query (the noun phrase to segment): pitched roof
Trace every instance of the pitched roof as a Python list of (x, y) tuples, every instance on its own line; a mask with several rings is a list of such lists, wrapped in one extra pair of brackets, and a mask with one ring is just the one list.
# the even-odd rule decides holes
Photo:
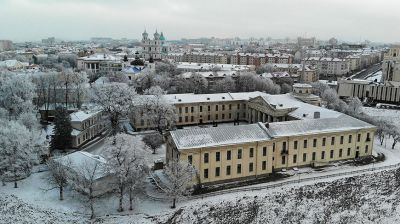
[(170, 132), (178, 150), (182, 150), (186, 149), (206, 147), (237, 144), (256, 141), (269, 140), (270, 138), (268, 131), (262, 123), (258, 123), (256, 124), (234, 126), (215, 127), (209, 128), (203, 128), (185, 129), (172, 131)]

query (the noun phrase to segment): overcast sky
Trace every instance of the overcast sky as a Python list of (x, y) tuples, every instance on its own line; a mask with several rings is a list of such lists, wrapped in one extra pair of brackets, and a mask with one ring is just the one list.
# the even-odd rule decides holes
[(279, 38), (303, 36), (308, 37), (314, 36), (320, 39), (327, 39), (335, 37), (341, 40), (356, 41), (368, 39), (372, 41), (385, 42), (398, 42), (400, 38), (399, 24), (400, 20), (400, 0), (394, 0), (0, 0), (0, 39), (10, 39), (15, 41), (36, 40), (53, 36), (57, 38), (68, 40), (86, 40), (92, 37), (103, 37), (139, 39), (145, 27), (151, 34), (157, 29), (164, 32), (167, 39), (193, 38), (200, 37), (268, 37)]

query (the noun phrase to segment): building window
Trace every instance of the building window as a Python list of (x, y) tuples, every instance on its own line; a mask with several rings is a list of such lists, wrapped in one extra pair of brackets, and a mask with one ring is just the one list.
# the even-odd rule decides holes
[(233, 109), (232, 108), (232, 105), (230, 103), (229, 105), (229, 110)]
[(262, 161), (262, 170), (266, 170), (266, 161)]
[(237, 104), (237, 109), (240, 109), (240, 104)]
[(237, 158), (238, 159), (242, 159), (242, 149), (238, 149)]
[(250, 158), (254, 157), (254, 148), (250, 148), (249, 155)]
[(237, 174), (241, 174), (241, 164), (237, 164)]
[(220, 152), (216, 152), (216, 161), (219, 162), (220, 160)]
[(229, 164), (226, 168), (226, 175), (230, 175), (231, 173), (231, 167)]
[(191, 111), (193, 114), (194, 110), (194, 107), (191, 107)]
[(222, 119), (225, 119), (225, 114), (222, 114)]
[(322, 146), (325, 146), (326, 144), (326, 140), (325, 136), (322, 140)]
[(207, 180), (208, 176), (208, 169), (204, 169), (204, 178), (206, 178)]
[(368, 143), (371, 139), (370, 138), (370, 133), (367, 133), (366, 143), (367, 141)]
[(331, 137), (331, 145), (334, 145), (335, 143), (335, 137)]
[(220, 119), (217, 117), (219, 117), (217, 113), (216, 116), (216, 120)]
[(179, 113), (182, 113), (182, 109), (183, 108), (179, 107)]
[(253, 168), (253, 163), (249, 163), (249, 172), (253, 172), (254, 166)]
[(333, 159), (334, 155), (334, 150), (331, 150), (330, 153), (330, 158)]
[(285, 164), (286, 160), (286, 157), (284, 156), (282, 156), (282, 164)]
[(208, 111), (210, 111), (211, 110), (211, 106), (209, 105), (208, 107)]
[(286, 142), (283, 142), (282, 145), (282, 149), (285, 150), (286, 150)]
[(206, 153), (204, 155), (204, 163), (208, 163), (209, 161), (209, 155), (210, 154)]
[(194, 116), (191, 116), (191, 122), (194, 122)]
[(298, 141), (294, 141), (294, 149), (297, 149), (298, 147)]
[(304, 140), (304, 148), (307, 148), (307, 140)]
[(275, 152), (275, 143), (273, 143), (273, 152)]
[(266, 156), (267, 154), (267, 147), (263, 147), (263, 156)]
[(216, 167), (215, 170), (215, 176), (218, 177), (220, 176), (220, 167)]
[(317, 147), (317, 139), (313, 139), (313, 147)]
[(295, 155), (297, 154), (293, 155), (293, 163), (297, 163), (297, 155)]
[(222, 105), (222, 109), (224, 112), (225, 108), (225, 105)]
[(350, 156), (351, 152), (351, 149), (349, 147), (347, 151), (347, 156)]
[(200, 106), (199, 109), (200, 112), (202, 112), (202, 106)]
[(369, 146), (367, 144), (365, 147), (365, 153), (368, 153), (368, 150)]
[(348, 143), (352, 143), (352, 135), (349, 135)]
[(231, 152), (229, 149), (227, 152), (227, 160), (231, 160)]
[(188, 113), (188, 107), (185, 107), (185, 113)]
[(209, 114), (208, 116), (208, 120), (211, 120), (211, 116)]
[(188, 116), (185, 116), (185, 122), (188, 122)]
[(340, 144), (343, 144), (344, 142), (344, 136), (341, 136), (340, 139)]
[(325, 159), (325, 151), (322, 151), (321, 154), (321, 159)]
[(191, 165), (193, 160), (192, 155), (188, 155), (188, 159), (189, 165), (190, 163)]
[(342, 157), (342, 153), (343, 149), (339, 149), (339, 157), (341, 158)]
[(361, 140), (361, 134), (358, 134), (357, 138), (357, 142), (360, 142)]
[(182, 117), (179, 117), (179, 122), (182, 122)]
[(216, 105), (215, 108), (216, 111), (218, 111), (218, 105)]

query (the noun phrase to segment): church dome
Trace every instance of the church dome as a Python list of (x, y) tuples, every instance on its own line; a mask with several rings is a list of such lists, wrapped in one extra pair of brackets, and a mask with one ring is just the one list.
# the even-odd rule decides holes
[(163, 32), (161, 32), (160, 37), (159, 39), (163, 41), (165, 41), (165, 36), (164, 38)]
[(160, 35), (157, 31), (156, 29), (156, 32), (154, 34), (154, 38), (155, 40), (159, 40), (160, 39)]

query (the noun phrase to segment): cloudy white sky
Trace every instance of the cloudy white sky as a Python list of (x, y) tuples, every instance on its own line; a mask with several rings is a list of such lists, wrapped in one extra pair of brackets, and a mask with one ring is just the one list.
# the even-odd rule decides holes
[(320, 39), (327, 39), (334, 37), (343, 40), (353, 41), (366, 40), (385, 42), (398, 42), (400, 38), (400, 30), (397, 25), (400, 20), (400, 0), (394, 0), (0, 0), (0, 39), (10, 39), (15, 41), (36, 40), (52, 36), (62, 39), (71, 40), (81, 40), (96, 36), (118, 38), (139, 39), (145, 27), (150, 34), (157, 28), (163, 31), (168, 39), (173, 39), (203, 37), (268, 37), (279, 38), (303, 36), (309, 37), (314, 36)]

